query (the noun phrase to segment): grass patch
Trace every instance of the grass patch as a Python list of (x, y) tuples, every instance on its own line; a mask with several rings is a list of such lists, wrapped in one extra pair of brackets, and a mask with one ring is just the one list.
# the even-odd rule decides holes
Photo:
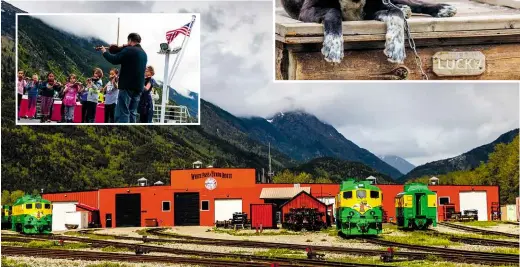
[(227, 261), (245, 261), (244, 259), (232, 257), (217, 257), (214, 259), (218, 260)]
[(130, 252), (133, 251), (127, 248), (123, 248), (111, 246), (109, 246), (101, 248), (101, 251), (106, 252)]
[(491, 249), (491, 252), (496, 253), (514, 254), (516, 255), (520, 254), (520, 253), (518, 248), (512, 248), (500, 247), (496, 247)]
[(239, 254), (246, 255), (250, 253), (248, 251), (238, 250), (239, 251), (235, 251), (229, 252), (235, 254)]
[(466, 222), (460, 222), (460, 224), (467, 226), (478, 227), (487, 228), (500, 225), (501, 223), (502, 222), (492, 221), (470, 221)]
[(389, 234), (392, 233), (396, 231), (398, 231), (398, 229), (397, 225), (389, 223), (384, 223), (383, 226), (383, 232), (381, 233), (385, 234)]
[(130, 267), (131, 265), (115, 263), (111, 262), (101, 262), (103, 263), (91, 264), (85, 266), (87, 267)]
[(1, 262), (1, 266), (6, 267), (31, 267), (30, 265), (22, 262), (14, 261), (16, 260), (5, 258), (7, 257), (2, 257)]
[(151, 230), (148, 228), (144, 228), (146, 229), (140, 229), (135, 231), (135, 233), (136, 233), (142, 236), (147, 236), (151, 235), (146, 231)]
[(268, 251), (256, 252), (252, 255), (258, 256), (271, 257), (276, 257), (295, 258), (306, 258), (306, 254), (304, 252), (287, 249), (282, 248), (282, 249), (277, 248), (274, 248), (270, 249), (266, 250)]
[(383, 240), (391, 241), (406, 244), (414, 245), (435, 246), (460, 246), (461, 244), (457, 242), (453, 242), (445, 238), (433, 236), (432, 234), (428, 234), (423, 232), (414, 231), (408, 233), (410, 234), (403, 236), (394, 236), (382, 235)]
[(235, 236), (267, 236), (288, 235), (301, 235), (301, 233), (297, 232), (290, 231), (283, 229), (285, 230), (275, 231), (263, 231), (262, 233), (258, 232), (258, 233), (247, 230), (242, 230), (226, 229), (222, 229), (214, 227), (212, 231), (215, 233), (223, 233)]
[(89, 245), (85, 243), (77, 242), (65, 242), (63, 246), (59, 246), (57, 242), (58, 241), (46, 241), (34, 240), (27, 243), (23, 242), (2, 242), (3, 245), (14, 246), (25, 247), (34, 248), (55, 249), (78, 249), (89, 248)]
[(106, 235), (94, 234), (90, 232), (85, 234), (77, 231), (67, 231), (69, 232), (65, 232), (64, 235), (75, 236), (80, 237), (84, 237), (93, 239), (104, 240), (112, 240), (116, 238)]
[(339, 230), (334, 227), (331, 227), (327, 228), (320, 230), (320, 232), (326, 234), (330, 236), (338, 236), (338, 232)]

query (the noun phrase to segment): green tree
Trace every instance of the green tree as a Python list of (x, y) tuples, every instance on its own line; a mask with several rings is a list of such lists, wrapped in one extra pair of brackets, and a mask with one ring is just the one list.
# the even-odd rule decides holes
[(305, 172), (302, 172), (297, 175), (294, 176), (293, 183), (313, 183), (314, 181), (311, 175)]
[(4, 190), (2, 191), (1, 200), (1, 204), (4, 205), (10, 205), (10, 192), (8, 190)]
[(9, 205), (10, 205), (14, 204), (16, 200), (24, 196), (25, 194), (25, 192), (21, 190), (16, 190), (12, 192), (11, 191), (10, 197), (10, 201)]
[(278, 172), (273, 178), (273, 182), (276, 183), (293, 183), (294, 179), (294, 175), (291, 171), (287, 170), (282, 171), (284, 172)]
[[(481, 163), (481, 165), (473, 170), (465, 171), (457, 171), (438, 176), (441, 184), (468, 185), (498, 185), (500, 188), (500, 202), (503, 204), (511, 204), (515, 203), (515, 199), (519, 196), (519, 180), (520, 176), (519, 169), (519, 136), (516, 136), (511, 143), (507, 144), (502, 143), (495, 146), (494, 150), (489, 156), (488, 163)], [(428, 183), (430, 176), (425, 176), (412, 180), (419, 182)]]
[(314, 182), (315, 183), (332, 183), (332, 181), (328, 178), (322, 177), (318, 177), (320, 178), (316, 178)]

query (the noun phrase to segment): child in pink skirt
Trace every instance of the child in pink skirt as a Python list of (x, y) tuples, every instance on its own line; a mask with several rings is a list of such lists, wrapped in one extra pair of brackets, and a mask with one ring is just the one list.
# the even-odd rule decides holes
[(65, 85), (63, 101), (62, 105), (66, 106), (65, 107), (65, 122), (70, 123), (72, 123), (74, 118), (74, 112), (76, 104), (76, 100), (77, 94), (81, 88), (81, 83), (77, 82), (76, 77), (76, 75), (72, 74), (69, 77), (69, 82)]

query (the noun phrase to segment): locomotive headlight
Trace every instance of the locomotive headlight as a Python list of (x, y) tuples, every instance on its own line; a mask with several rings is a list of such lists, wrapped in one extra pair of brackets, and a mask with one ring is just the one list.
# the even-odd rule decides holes
[(374, 213), (376, 212), (372, 211), (369, 213), (373, 216), (376, 214)]
[(353, 216), (354, 214), (353, 210), (352, 212), (351, 210), (349, 213), (350, 216)]

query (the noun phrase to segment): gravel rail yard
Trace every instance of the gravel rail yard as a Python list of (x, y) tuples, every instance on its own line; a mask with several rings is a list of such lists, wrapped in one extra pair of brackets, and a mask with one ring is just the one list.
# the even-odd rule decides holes
[(471, 232), (483, 234), (496, 235), (509, 237), (516, 238), (520, 238), (520, 234), (508, 233), (488, 230), (465, 226), (457, 224), (450, 223), (444, 222), (438, 222), (439, 225), (455, 229)]

